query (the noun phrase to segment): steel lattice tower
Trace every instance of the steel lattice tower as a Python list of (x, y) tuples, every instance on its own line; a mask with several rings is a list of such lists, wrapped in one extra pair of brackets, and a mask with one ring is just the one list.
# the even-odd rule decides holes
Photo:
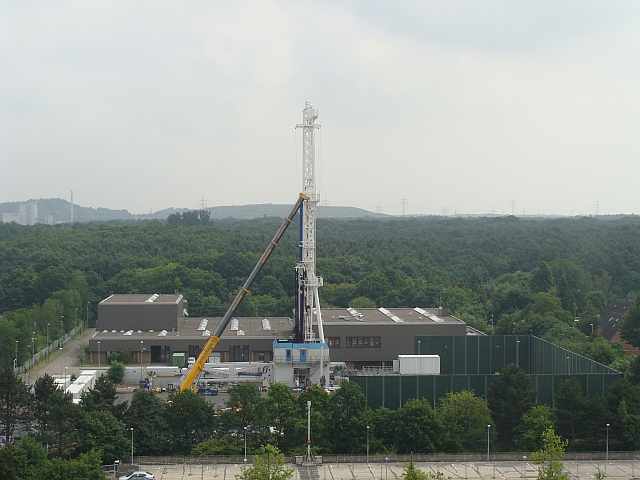
[(302, 341), (307, 342), (314, 341), (313, 323), (317, 323), (319, 327), (320, 340), (324, 341), (320, 316), (318, 289), (323, 283), (323, 279), (316, 276), (315, 268), (316, 264), (316, 207), (319, 200), (316, 181), (315, 142), (315, 130), (321, 126), (314, 123), (318, 116), (318, 112), (307, 100), (303, 113), (303, 124), (295, 126), (302, 129), (303, 137), (303, 193), (309, 198), (303, 203), (302, 212), (301, 243), (301, 257), (297, 269), (299, 278), (303, 284), (299, 305), (302, 310), (300, 317), (303, 322)]

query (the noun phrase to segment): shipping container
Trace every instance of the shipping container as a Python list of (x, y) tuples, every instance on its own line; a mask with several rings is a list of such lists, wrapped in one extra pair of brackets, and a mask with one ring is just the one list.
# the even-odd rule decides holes
[(440, 375), (440, 357), (437, 355), (399, 355), (398, 357), (399, 371), (400, 375)]
[(180, 367), (184, 367), (186, 363), (185, 358), (185, 353), (173, 353), (172, 358), (172, 365), (175, 366)]

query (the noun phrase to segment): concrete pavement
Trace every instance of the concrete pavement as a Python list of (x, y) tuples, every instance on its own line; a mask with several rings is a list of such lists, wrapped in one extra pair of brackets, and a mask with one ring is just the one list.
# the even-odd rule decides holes
[[(527, 479), (534, 480), (537, 476), (537, 466), (529, 462), (502, 462), (488, 463), (484, 462), (452, 463), (436, 462), (432, 463), (416, 462), (415, 466), (426, 472), (442, 472), (445, 478), (449, 477), (453, 480), (469, 479), (474, 480), (492, 479), (504, 480)], [(290, 468), (295, 468), (292, 480), (314, 479), (319, 480), (352, 480), (356, 479), (379, 480), (396, 480), (403, 474), (403, 463), (360, 463), (344, 464), (328, 463), (311, 469), (286, 465)], [(141, 465), (138, 469), (148, 471), (154, 474), (158, 480), (185, 480), (190, 478), (232, 480), (241, 473), (244, 466), (239, 464), (200, 465), (195, 458), (181, 465)], [(564, 463), (565, 471), (574, 479), (594, 480), (598, 472), (605, 474), (607, 478), (626, 480), (634, 478), (640, 473), (640, 462), (627, 460), (605, 461), (568, 461)], [(127, 473), (128, 465), (122, 465), (116, 478)]]

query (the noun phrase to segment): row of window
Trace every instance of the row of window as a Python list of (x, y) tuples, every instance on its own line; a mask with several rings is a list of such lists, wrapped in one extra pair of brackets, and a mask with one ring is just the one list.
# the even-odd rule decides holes
[[(346, 337), (346, 348), (381, 348), (381, 336), (370, 336), (368, 337)], [(340, 348), (340, 337), (327, 337), (327, 343), (330, 348)]]

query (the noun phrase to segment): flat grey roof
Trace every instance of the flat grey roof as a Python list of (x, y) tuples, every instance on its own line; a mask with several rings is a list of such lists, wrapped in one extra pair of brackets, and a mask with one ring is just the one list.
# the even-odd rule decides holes
[(324, 325), (338, 325), (363, 323), (374, 324), (409, 324), (413, 325), (418, 324), (424, 325), (433, 324), (463, 324), (466, 323), (450, 315), (445, 311), (440, 311), (435, 308), (414, 308), (394, 308), (382, 309), (372, 308), (350, 309), (337, 308), (335, 309), (322, 309), (322, 320)]
[[(137, 330), (129, 331), (119, 330), (99, 331), (92, 338), (96, 340), (108, 340), (121, 339), (136, 340), (155, 339), (164, 337), (173, 338), (203, 338), (203, 332), (207, 330), (212, 334), (218, 326), (222, 317), (216, 318), (186, 318), (178, 323), (179, 329), (173, 332), (169, 331), (161, 335), (162, 331), (141, 331)], [(293, 330), (292, 320), (285, 317), (275, 317), (268, 318), (268, 325), (263, 325), (264, 317), (237, 317), (238, 330), (231, 330), (234, 318), (222, 334), (222, 338), (239, 337), (243, 336), (253, 338), (265, 337), (278, 338), (287, 338), (292, 334)], [(245, 335), (238, 335), (238, 331), (243, 331)], [(204, 330), (199, 330), (201, 324), (204, 325)], [(270, 327), (266, 330), (264, 326)]]
[(148, 303), (152, 304), (169, 303), (177, 303), (182, 297), (182, 295), (168, 294), (113, 294), (99, 303), (102, 304), (143, 304)]

